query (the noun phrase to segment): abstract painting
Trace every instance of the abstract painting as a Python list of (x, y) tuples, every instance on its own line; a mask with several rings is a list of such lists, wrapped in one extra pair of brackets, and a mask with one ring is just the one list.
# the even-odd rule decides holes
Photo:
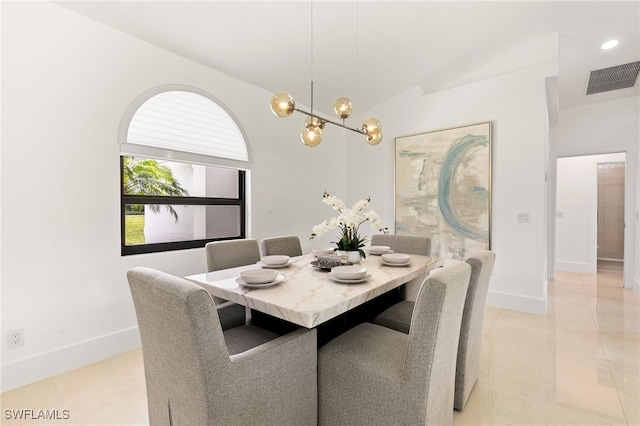
[(491, 213), (491, 121), (395, 138), (395, 232), (399, 235), (412, 235), (427, 236), (431, 238), (432, 255), (448, 259), (465, 259), (476, 250), (490, 249)]

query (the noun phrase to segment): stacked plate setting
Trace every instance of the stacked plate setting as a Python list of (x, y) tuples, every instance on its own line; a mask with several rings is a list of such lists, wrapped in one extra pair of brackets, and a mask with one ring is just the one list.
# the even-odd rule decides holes
[(366, 247), (367, 252), (372, 255), (382, 255), (388, 253), (392, 253), (392, 251), (389, 246), (368, 246), (370, 247)]
[(334, 254), (335, 250), (331, 247), (320, 247), (312, 249), (312, 254), (316, 257), (320, 256), (318, 255), (329, 254)]
[(284, 276), (278, 274), (278, 271), (274, 269), (248, 269), (240, 272), (240, 277), (236, 279), (236, 282), (241, 285), (248, 287), (253, 287), (257, 288), (275, 285), (284, 280)]
[(381, 261), (384, 265), (391, 266), (406, 266), (410, 264), (411, 259), (409, 255), (400, 253), (388, 253), (381, 255)]
[(356, 283), (360, 283), (366, 281), (371, 275), (367, 273), (367, 269), (363, 266), (359, 265), (345, 265), (341, 266), (337, 266), (332, 268), (331, 272), (326, 275), (335, 282), (351, 284)]
[(288, 266), (291, 262), (290, 257), (286, 255), (270, 255), (261, 257), (261, 260), (257, 263), (261, 266), (267, 268), (280, 268)]

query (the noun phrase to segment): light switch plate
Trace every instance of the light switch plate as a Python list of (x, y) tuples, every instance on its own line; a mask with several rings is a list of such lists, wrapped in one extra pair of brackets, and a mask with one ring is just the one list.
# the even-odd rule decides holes
[(517, 218), (519, 223), (530, 223), (530, 212), (519, 212)]

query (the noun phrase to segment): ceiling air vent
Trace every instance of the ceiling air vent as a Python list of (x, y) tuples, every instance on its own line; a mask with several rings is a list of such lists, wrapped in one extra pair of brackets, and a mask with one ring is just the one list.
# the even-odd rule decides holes
[(630, 63), (616, 66), (597, 70), (591, 71), (587, 89), (587, 95), (609, 91), (633, 87), (640, 70), (640, 61)]

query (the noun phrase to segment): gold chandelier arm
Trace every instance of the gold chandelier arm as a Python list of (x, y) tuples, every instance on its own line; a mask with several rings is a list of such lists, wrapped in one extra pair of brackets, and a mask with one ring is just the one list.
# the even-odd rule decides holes
[(345, 125), (341, 123), (337, 122), (331, 120), (309, 112), (296, 108), (293, 110), (299, 112), (308, 116), (317, 118), (323, 122), (332, 124), (340, 127), (363, 135), (367, 135), (365, 131), (361, 129), (352, 128)]

